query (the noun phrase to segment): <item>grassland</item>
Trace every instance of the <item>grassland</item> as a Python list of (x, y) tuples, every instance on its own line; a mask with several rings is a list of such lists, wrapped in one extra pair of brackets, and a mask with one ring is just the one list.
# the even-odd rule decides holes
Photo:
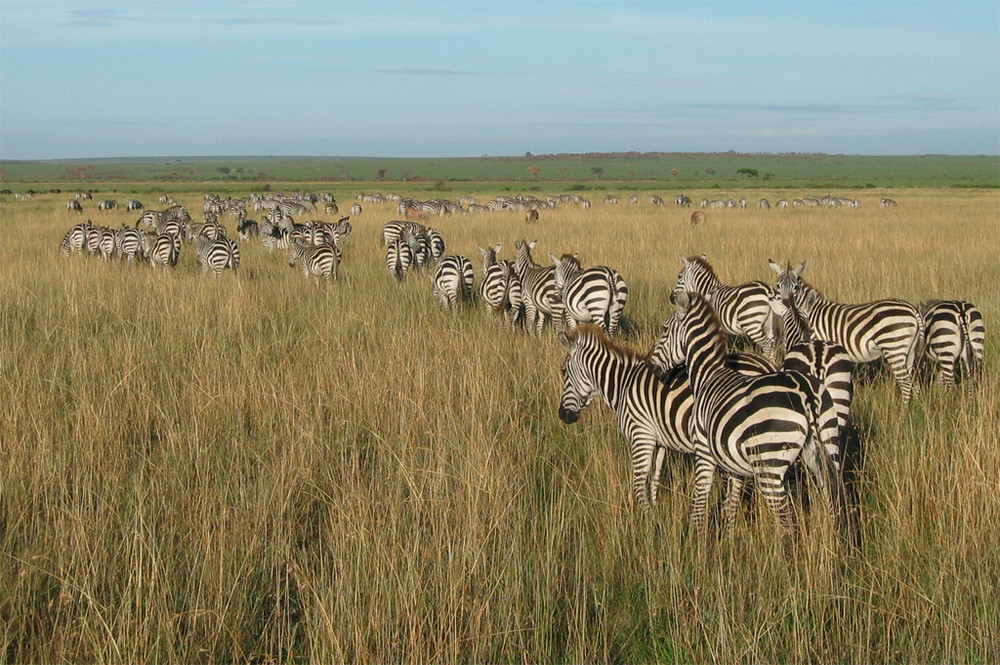
[(862, 188), (953, 187), (973, 188), (1000, 187), (1000, 162), (996, 155), (968, 156), (931, 155), (885, 156), (810, 154), (749, 154), (731, 153), (614, 153), (535, 155), (511, 157), (441, 158), (210, 157), (93, 159), (26, 161), (0, 161), (0, 181), (38, 187), (67, 189), (88, 182), (146, 182), (168, 187), (173, 183), (210, 182), (213, 188), (247, 188), (277, 181), (304, 182), (341, 182), (382, 180), (393, 182), (443, 182), (453, 188), (488, 183), (488, 189), (497, 189), (497, 183), (518, 183), (518, 187), (530, 187), (533, 182), (550, 190), (574, 185), (599, 190), (614, 181), (616, 187), (637, 190), (660, 188), (816, 188), (827, 189)]
[[(770, 515), (751, 506), (733, 534), (701, 544), (687, 531), (690, 467), (672, 459), (659, 504), (648, 516), (632, 507), (627, 450), (610, 410), (595, 402), (572, 427), (557, 420), (563, 350), (551, 333), (535, 339), (503, 330), (480, 307), (450, 314), (433, 305), (426, 277), (394, 287), (383, 263), (378, 229), (397, 214), (392, 205), (370, 205), (357, 217), (338, 283), (318, 287), (261, 246), (245, 242), (239, 276), (202, 277), (188, 245), (176, 270), (160, 272), (58, 253), (59, 239), (78, 218), (65, 211), (66, 194), (44, 194), (26, 202), (0, 197), (0, 662), (844, 662), (996, 662), (1000, 629), (1000, 407), (997, 334), (1000, 329), (1000, 214), (996, 190), (867, 189), (841, 191), (862, 200), (861, 210), (723, 210), (692, 228), (684, 211), (641, 204), (558, 208), (529, 229), (518, 214), (435, 218), (451, 252), (479, 259), (475, 246), (500, 242), (509, 258), (515, 237), (538, 238), (537, 257), (575, 251), (584, 263), (615, 265), (631, 284), (624, 343), (647, 350), (670, 311), (668, 295), (683, 256), (705, 252), (725, 282), (772, 278), (766, 260), (810, 261), (805, 277), (833, 300), (961, 298), (977, 303), (987, 319), (985, 380), (974, 395), (951, 394), (930, 385), (904, 410), (887, 372), (861, 371), (853, 413), (848, 479), (864, 536), (855, 552), (840, 547), (819, 509), (798, 506), (806, 526), (799, 546), (783, 548)], [(212, 184), (174, 185), (171, 193), (194, 212)], [(379, 185), (328, 185), (341, 202)], [(135, 217), (87, 208), (87, 217), (113, 226)], [(397, 184), (398, 193), (428, 197), (423, 185)], [(753, 196), (795, 196), (794, 191), (755, 189)], [(896, 210), (877, 207), (886, 192), (900, 203)], [(718, 190), (691, 190), (694, 199), (719, 197)]]

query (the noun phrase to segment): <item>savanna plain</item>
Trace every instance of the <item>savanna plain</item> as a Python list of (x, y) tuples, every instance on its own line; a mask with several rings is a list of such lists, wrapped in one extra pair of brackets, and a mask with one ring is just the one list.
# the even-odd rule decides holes
[[(608, 205), (593, 191), (591, 209), (565, 203), (528, 226), (518, 212), (453, 215), (429, 219), (453, 253), (470, 257), (480, 279), (478, 246), (502, 244), (501, 258), (513, 258), (513, 239), (537, 240), (536, 260), (575, 251), (584, 265), (613, 265), (631, 286), (620, 343), (645, 353), (673, 308), (668, 298), (684, 256), (705, 253), (725, 284), (774, 279), (766, 261), (809, 263), (804, 277), (831, 300), (856, 303), (884, 298), (969, 300), (982, 310), (988, 332), (983, 380), (971, 395), (926, 383), (907, 408), (885, 369), (860, 367), (846, 446), (846, 480), (862, 533), (857, 548), (841, 542), (805, 477), (795, 484), (801, 537), (789, 546), (772, 517), (751, 495), (733, 531), (701, 540), (688, 528), (691, 464), (670, 457), (658, 505), (645, 514), (632, 503), (628, 449), (610, 409), (595, 400), (574, 426), (558, 419), (563, 349), (551, 329), (536, 338), (504, 328), (478, 304), (448, 312), (432, 302), (427, 275), (412, 275), (398, 287), (385, 269), (381, 225), (399, 217), (394, 203), (369, 204), (355, 217), (337, 282), (317, 284), (255, 241), (243, 241), (240, 271), (205, 277), (187, 244), (176, 268), (159, 270), (58, 251), (63, 234), (83, 218), (112, 226), (135, 223), (137, 212), (67, 212), (68, 192), (0, 201), (0, 662), (841, 662), (995, 662), (1000, 659), (1000, 348), (1000, 201), (996, 190), (893, 189), (896, 208), (880, 208), (878, 189), (834, 192), (863, 202), (860, 209), (709, 210), (705, 224), (689, 225), (690, 211), (648, 202)], [(173, 185), (172, 195), (199, 220), (207, 184)], [(344, 210), (360, 186), (308, 184), (310, 191), (332, 191)], [(135, 197), (156, 210), (155, 188), (134, 195), (97, 193), (94, 199)], [(750, 202), (816, 193), (754, 190)], [(371, 186), (418, 198), (439, 197), (400, 184)], [(687, 191), (695, 201), (740, 193)], [(501, 193), (482, 185), (481, 202)]]

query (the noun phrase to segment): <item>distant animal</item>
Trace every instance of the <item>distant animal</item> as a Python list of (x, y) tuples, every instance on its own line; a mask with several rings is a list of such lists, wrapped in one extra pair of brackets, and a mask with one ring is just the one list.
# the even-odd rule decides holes
[(690, 223), (694, 225), (702, 223), (706, 221), (707, 217), (705, 213), (701, 210), (697, 210), (692, 213), (690, 220)]
[(525, 223), (534, 223), (538, 222), (539, 218), (539, 212), (535, 209), (530, 209), (525, 212)]

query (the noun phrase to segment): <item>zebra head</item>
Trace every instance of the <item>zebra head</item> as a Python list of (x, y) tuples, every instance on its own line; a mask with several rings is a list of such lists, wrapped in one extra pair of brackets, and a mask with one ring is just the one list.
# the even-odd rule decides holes
[(685, 258), (681, 255), (682, 268), (678, 275), (677, 281), (673, 291), (674, 295), (686, 291), (701, 292), (704, 288), (705, 275), (711, 275), (714, 279), (714, 272), (706, 260), (706, 254), (701, 254), (700, 257)]
[(589, 337), (580, 333), (586, 329), (581, 327), (559, 335), (559, 340), (568, 352), (562, 366), (563, 386), (559, 410), (559, 419), (568, 424), (574, 424), (579, 418), (580, 412), (589, 405), (599, 393), (592, 371), (588, 367), (585, 357), (587, 354)]
[(654, 347), (647, 358), (647, 366), (658, 376), (663, 377), (671, 370), (684, 364), (687, 359), (687, 350), (689, 342), (689, 316), (695, 308), (696, 303), (706, 307), (710, 307), (701, 297), (687, 291), (676, 291), (674, 295), (676, 310), (664, 324), (661, 334)]
[(551, 254), (549, 254), (550, 259), (555, 267), (554, 274), (554, 278), (556, 291), (561, 293), (568, 280), (569, 280), (582, 270), (576, 254), (563, 254), (561, 258), (557, 259)]
[(804, 284), (802, 278), (802, 274), (807, 266), (808, 261), (804, 261), (801, 265), (793, 270), (789, 264), (785, 269), (769, 258), (769, 265), (778, 277), (775, 286), (779, 299), (788, 305), (790, 305), (795, 302)]

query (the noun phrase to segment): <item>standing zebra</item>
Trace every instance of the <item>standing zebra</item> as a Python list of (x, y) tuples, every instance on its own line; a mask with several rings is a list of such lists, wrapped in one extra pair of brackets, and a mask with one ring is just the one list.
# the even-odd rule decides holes
[(297, 241), (292, 241), (289, 246), (289, 266), (300, 265), (304, 277), (308, 278), (310, 274), (316, 277), (318, 285), (319, 276), (328, 281), (337, 279), (338, 268), (342, 257), (340, 249), (332, 243), (308, 244)]
[(474, 286), (474, 270), (471, 262), (464, 256), (453, 255), (444, 257), (437, 263), (432, 279), (432, 295), (441, 306), (447, 308), (454, 308), (471, 300)]
[(801, 279), (808, 262), (803, 262), (797, 269), (783, 268), (769, 259), (769, 265), (778, 276), (776, 288), (782, 301), (793, 303), (812, 331), (812, 338), (836, 342), (844, 347), (855, 363), (870, 362), (882, 357), (891, 368), (894, 378), (901, 391), (904, 404), (908, 404), (913, 393), (918, 392), (919, 387), (914, 381), (915, 366), (923, 351), (924, 335), (923, 320), (914, 306), (902, 300), (890, 299), (855, 305), (841, 304), (824, 299), (819, 292)]
[(757, 281), (734, 286), (723, 285), (703, 253), (700, 257), (681, 258), (683, 266), (674, 288), (674, 294), (688, 290), (704, 296), (715, 309), (726, 332), (731, 335), (747, 337), (757, 345), (765, 355), (773, 360), (778, 329), (778, 321), (770, 304), (771, 290), (770, 285)]
[(525, 329), (528, 334), (541, 334), (546, 318), (556, 325), (563, 320), (563, 307), (555, 286), (554, 266), (543, 267), (533, 261), (530, 253), (537, 241), (526, 242), (522, 240), (515, 240), (515, 271), (522, 285), (522, 295), (525, 312)]
[[(632, 464), (632, 489), (635, 500), (641, 508), (655, 503), (667, 451), (689, 454), (695, 451), (689, 435), (690, 415), (694, 403), (686, 369), (681, 365), (659, 375), (647, 363), (646, 356), (616, 344), (607, 337), (598, 325), (585, 323), (574, 329), (558, 336), (567, 353), (562, 366), (563, 386), (559, 410), (559, 418), (569, 425), (579, 420), (579, 415), (599, 394), (610, 408), (616, 412), (621, 432), (630, 444)], [(754, 354), (733, 354), (728, 361), (731, 367), (749, 374), (757, 374), (773, 371), (773, 366), (762, 357)]]
[(82, 205), (79, 200), (74, 198), (67, 202), (67, 210), (71, 212), (78, 212), (82, 213), (83, 209)]
[(179, 236), (167, 233), (161, 233), (153, 235), (143, 235), (143, 252), (152, 267), (160, 265), (167, 267), (172, 267), (176, 266), (181, 248), (181, 242)]
[(775, 313), (782, 319), (786, 353), (780, 369), (797, 371), (817, 377), (832, 400), (833, 414), (824, 414), (821, 428), (833, 428), (841, 440), (845, 434), (853, 396), (853, 375), (854, 363), (844, 347), (837, 343), (824, 340), (812, 340), (809, 325), (792, 302), (783, 301), (775, 294), (771, 300)]
[(77, 251), (81, 251), (86, 248), (88, 233), (92, 227), (91, 220), (73, 226), (67, 231), (60, 244), (61, 253), (65, 256), (69, 256), (71, 252)]
[(691, 430), (695, 456), (695, 484), (691, 515), (692, 526), (703, 534), (707, 528), (707, 504), (717, 470), (728, 474), (727, 501), (722, 514), (724, 526), (731, 526), (739, 501), (729, 499), (740, 494), (746, 478), (752, 478), (785, 533), (795, 533), (796, 520), (784, 480), (790, 466), (800, 457), (828, 496), (830, 507), (838, 526), (850, 534), (845, 490), (839, 464), (839, 440), (819, 426), (821, 414), (830, 408), (829, 397), (816, 378), (794, 371), (781, 371), (748, 377), (726, 366), (727, 336), (712, 306), (698, 294), (683, 291), (675, 294), (676, 312), (668, 319), (648, 361), (662, 371), (683, 364), (687, 367), (694, 403)]
[(398, 283), (402, 283), (410, 266), (413, 261), (413, 254), (409, 244), (403, 238), (395, 238), (386, 244), (386, 255), (385, 259), (387, 268)]
[(559, 259), (549, 255), (555, 266), (554, 274), (555, 286), (563, 305), (563, 324), (572, 330), (579, 323), (591, 322), (597, 324), (611, 336), (617, 332), (629, 292), (626, 282), (615, 269), (605, 266), (598, 266), (583, 270), (576, 255), (565, 254)]
[(975, 386), (981, 373), (985, 344), (985, 326), (981, 312), (973, 304), (960, 300), (930, 300), (919, 305), (918, 309), (925, 326), (926, 356), (936, 369), (938, 382), (951, 389), (957, 387), (959, 378), (964, 383), (967, 391), (971, 391)]
[(220, 278), (222, 270), (229, 268), (236, 272), (239, 266), (240, 256), (239, 248), (235, 242), (227, 238), (214, 239), (202, 237), (196, 242), (196, 251), (198, 263), (202, 268), (203, 274), (211, 270), (216, 278)]
[(142, 253), (142, 232), (133, 227), (124, 227), (115, 231), (116, 252), (120, 258), (125, 258), (130, 266), (135, 265), (137, 257)]
[(483, 257), (483, 274), (479, 292), (487, 308), (493, 312), (500, 313), (510, 326), (512, 331), (516, 329), (517, 322), (522, 318), (522, 291), (521, 284), (514, 270), (513, 262), (508, 260), (498, 260), (497, 255), (502, 247), (498, 243), (496, 246), (486, 249), (477, 246)]

